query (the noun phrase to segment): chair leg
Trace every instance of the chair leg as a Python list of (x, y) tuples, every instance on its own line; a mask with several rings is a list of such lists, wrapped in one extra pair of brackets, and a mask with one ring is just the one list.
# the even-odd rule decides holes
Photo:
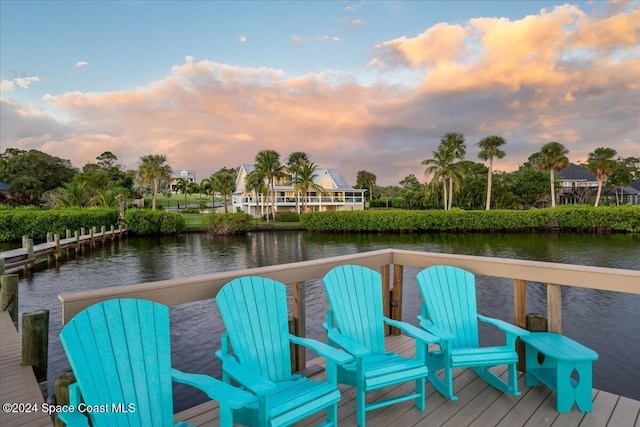
[(366, 419), (366, 401), (365, 392), (358, 387), (356, 394), (356, 416), (357, 422), (360, 427), (365, 427)]
[(425, 379), (421, 378), (416, 380), (416, 392), (418, 396), (415, 401), (416, 403), (416, 407), (422, 411), (425, 411), (426, 407)]
[(336, 403), (326, 408), (328, 409), (326, 409), (327, 420), (330, 425), (334, 427), (338, 426), (338, 403)]
[(233, 425), (233, 411), (229, 406), (225, 405), (220, 405), (219, 410), (219, 426), (222, 427), (232, 427)]
[(434, 371), (430, 371), (428, 375), (429, 380), (433, 387), (444, 397), (451, 400), (457, 400), (457, 396), (453, 394), (452, 374), (450, 370), (445, 369), (444, 375), (445, 379), (444, 382)]
[[(492, 372), (486, 367), (476, 367), (472, 368), (476, 373), (479, 376), (486, 382), (498, 390), (505, 393), (510, 393), (518, 396), (521, 394), (517, 389), (517, 384), (515, 388), (511, 386), (505, 382)], [(512, 367), (509, 365), (509, 371), (510, 381), (517, 381), (517, 375), (515, 364), (511, 364), (513, 365), (513, 375), (511, 371)]]

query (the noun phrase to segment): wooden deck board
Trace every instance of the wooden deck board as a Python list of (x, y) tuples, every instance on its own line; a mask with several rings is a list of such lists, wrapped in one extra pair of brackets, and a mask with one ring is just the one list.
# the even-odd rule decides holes
[(36, 405), (37, 412), (27, 413), (9, 413), (0, 410), (0, 426), (7, 427), (26, 425), (31, 426), (52, 426), (52, 421), (47, 414), (42, 412), (42, 405), (44, 401), (31, 366), (22, 366), (21, 341), (8, 312), (2, 311), (0, 315), (0, 403), (4, 404), (11, 403), (28, 403)]
[[(439, 425), (450, 426), (525, 426), (529, 427), (550, 426), (631, 427), (640, 424), (640, 402), (597, 390), (593, 391), (593, 412), (584, 414), (574, 407), (570, 413), (560, 414), (556, 411), (556, 394), (544, 386), (525, 387), (523, 374), (519, 378), (519, 388), (523, 395), (517, 396), (501, 393), (486, 384), (471, 369), (454, 370), (455, 390), (458, 396), (458, 401), (446, 400), (427, 382), (427, 407), (425, 412), (419, 411), (412, 401), (405, 402), (367, 412), (367, 427), (378, 427)], [(218, 426), (218, 408), (216, 402), (208, 402), (176, 414), (176, 420), (187, 420), (199, 426)], [(340, 385), (342, 398), (339, 404), (339, 425), (345, 427), (356, 427), (355, 416), (355, 388)], [(412, 340), (403, 336), (392, 336), (387, 338), (387, 349), (408, 355), (414, 354)], [(412, 388), (412, 383), (372, 392), (371, 397), (378, 397), (405, 392)], [(315, 425), (323, 418), (324, 413), (308, 418), (296, 424), (297, 427)], [(318, 358), (308, 361), (309, 365), (324, 365), (323, 359)], [(493, 370), (500, 375), (506, 375), (506, 369), (501, 368)], [(323, 378), (325, 373), (318, 373), (317, 378)]]

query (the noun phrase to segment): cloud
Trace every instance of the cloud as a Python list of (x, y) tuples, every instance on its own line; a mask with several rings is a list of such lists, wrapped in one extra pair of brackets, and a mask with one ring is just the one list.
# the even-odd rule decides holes
[(242, 43), (245, 43), (247, 41), (247, 37), (241, 34), (237, 34), (237, 36), (238, 40)]
[(323, 35), (325, 36), (316, 36), (315, 35), (314, 40), (321, 41), (332, 41), (337, 42), (342, 41), (341, 37), (333, 36)]
[(23, 77), (15, 78), (13, 81), (14, 83), (24, 89), (28, 89), (32, 82), (40, 82), (40, 78), (36, 76), (32, 77)]
[(14, 82), (10, 80), (1, 80), (0, 83), (0, 92), (10, 92), (14, 90)]
[(292, 35), (291, 38), (292, 42), (297, 45), (299, 46), (303, 44), (304, 44), (305, 38), (299, 35)]
[(350, 25), (353, 26), (357, 26), (364, 25), (364, 20), (359, 18), (358, 19), (354, 19), (350, 21)]
[[(507, 139), (506, 157), (495, 164), (496, 169), (513, 170), (548, 141), (556, 140), (568, 147), (571, 161), (583, 160), (598, 146), (610, 146), (626, 157), (640, 153), (639, 70), (637, 9), (627, 9), (598, 18), (584, 14), (578, 7), (566, 5), (513, 21), (495, 18), (477, 18), (461, 24), (438, 24), (413, 37), (405, 36), (378, 43), (370, 63), (382, 71), (374, 84), (360, 84), (355, 76), (341, 71), (325, 71), (293, 76), (279, 68), (234, 66), (187, 57), (162, 78), (134, 90), (94, 93), (76, 92), (44, 96), (48, 104), (73, 120), (64, 126), (35, 108), (2, 100), (2, 142), (5, 147), (36, 148), (72, 161), (78, 168), (108, 149), (118, 156), (120, 162), (134, 169), (143, 154), (166, 154), (173, 168), (194, 170), (203, 178), (223, 167), (251, 163), (261, 149), (275, 149), (285, 159), (289, 153), (302, 149), (321, 167), (338, 168), (352, 185), (359, 169), (376, 173), (380, 185), (394, 185), (411, 173), (424, 180), (422, 160), (431, 156), (444, 132), (462, 132), (467, 140), (467, 158), (478, 162), (476, 142), (487, 135), (498, 134)], [(421, 77), (414, 82), (401, 80), (406, 73)], [(607, 33), (602, 39), (592, 38), (592, 31)]]
[(85, 61), (78, 61), (75, 65), (75, 66), (73, 67), (78, 68), (90, 65), (89, 64), (89, 63)]

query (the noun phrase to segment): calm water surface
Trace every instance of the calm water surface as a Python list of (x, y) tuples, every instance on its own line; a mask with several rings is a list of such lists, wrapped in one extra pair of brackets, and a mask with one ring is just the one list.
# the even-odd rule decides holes
[[(223, 237), (195, 234), (158, 238), (138, 238), (134, 237), (64, 260), (55, 268), (46, 268), (46, 263), (20, 279), (20, 313), (41, 309), (50, 309), (49, 389), (52, 394), (55, 374), (69, 368), (58, 338), (61, 327), (61, 307), (56, 295), (66, 292), (146, 282), (300, 261), (388, 248), (532, 260), (640, 270), (640, 236), (626, 235), (534, 234), (438, 234), (404, 235), (366, 234), (329, 235), (292, 231), (272, 233), (259, 232), (240, 237)], [(594, 387), (640, 401), (640, 296), (578, 288), (563, 288), (563, 333), (596, 350), (601, 358), (594, 364)], [(223, 329), (215, 301), (209, 300), (171, 307), (172, 353), (174, 367), (185, 371), (220, 376), (220, 365), (213, 355), (219, 347), (219, 336)], [(478, 310), (484, 314), (513, 322), (513, 280), (478, 276)], [(326, 341), (320, 326), (324, 320), (327, 304), (320, 280), (307, 282), (307, 335)], [(416, 324), (415, 317), (419, 312), (420, 297), (415, 282), (416, 268), (405, 267), (403, 320)], [(176, 411), (207, 400), (203, 394), (186, 386), (176, 385)], [(529, 312), (546, 312), (546, 290), (543, 284), (530, 283), (528, 296)], [(488, 344), (501, 342), (502, 337), (493, 331), (481, 329), (482, 342)]]

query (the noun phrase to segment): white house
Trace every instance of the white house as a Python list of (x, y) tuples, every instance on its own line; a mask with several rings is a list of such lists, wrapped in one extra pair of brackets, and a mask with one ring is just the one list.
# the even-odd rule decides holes
[[(356, 189), (349, 185), (339, 172), (335, 169), (317, 169), (314, 182), (325, 190), (320, 192), (310, 189), (307, 193), (305, 201), (305, 212), (343, 210), (364, 210), (364, 189)], [(265, 215), (267, 203), (270, 203), (270, 197), (263, 200), (263, 195), (257, 195), (245, 189), (245, 177), (255, 169), (254, 165), (244, 165), (239, 167), (236, 183), (236, 191), (233, 196), (233, 211), (239, 210), (257, 217)], [(275, 212), (300, 212), (302, 201), (301, 197), (296, 197), (291, 175), (275, 182)]]
[(186, 179), (190, 182), (196, 182), (195, 172), (191, 171), (183, 170), (178, 172), (176, 171), (172, 171), (171, 176), (171, 191), (176, 192), (177, 190), (177, 185), (178, 179), (182, 178)]

